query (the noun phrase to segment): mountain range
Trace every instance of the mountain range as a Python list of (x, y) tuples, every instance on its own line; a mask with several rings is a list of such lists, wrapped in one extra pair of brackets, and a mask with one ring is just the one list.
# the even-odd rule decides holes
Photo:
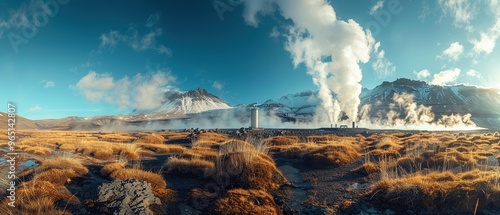
[[(270, 99), (261, 103), (234, 106), (200, 88), (189, 92), (171, 91), (164, 94), (165, 102), (160, 106), (152, 110), (144, 111), (134, 110), (130, 115), (108, 116), (99, 116), (87, 118), (77, 117), (70, 117), (54, 120), (34, 120), (22, 119), (29, 129), (37, 128), (44, 129), (99, 129), (127, 125), (142, 125), (157, 121), (164, 123), (168, 129), (168, 123), (174, 120), (181, 120), (186, 121), (181, 126), (189, 126), (191, 121), (197, 123), (201, 126), (237, 126), (246, 125), (249, 120), (250, 108), (257, 106), (261, 111), (261, 115), (274, 116), (282, 121), (303, 122), (309, 122), (318, 111), (322, 101), (315, 90), (286, 95), (274, 100)], [(470, 115), (473, 122), (480, 127), (495, 129), (500, 129), (500, 89), (491, 89), (465, 85), (445, 86), (430, 85), (425, 82), (401, 78), (391, 82), (384, 82), (373, 89), (363, 89), (360, 98), (360, 113), (372, 120), (391, 121), (389, 114), (404, 118), (416, 112), (421, 115), (425, 113), (425, 117), (417, 116), (429, 121), (438, 121), (441, 117), (451, 115)], [(428, 120), (430, 111), (432, 115)]]

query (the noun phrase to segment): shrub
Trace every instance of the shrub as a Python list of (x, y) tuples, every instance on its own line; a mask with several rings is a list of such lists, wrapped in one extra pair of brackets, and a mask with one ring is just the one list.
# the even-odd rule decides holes
[(229, 215), (236, 214), (244, 214), (267, 215), (271, 215), (282, 214), (281, 210), (276, 204), (272, 196), (266, 192), (261, 190), (252, 190), (234, 189), (228, 191), (225, 196), (219, 199), (215, 202), (214, 212), (218, 214), (225, 214)]

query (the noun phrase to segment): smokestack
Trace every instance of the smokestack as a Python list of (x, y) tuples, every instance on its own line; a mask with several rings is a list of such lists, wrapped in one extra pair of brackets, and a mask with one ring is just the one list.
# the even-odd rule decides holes
[(253, 107), (251, 110), (251, 128), (254, 129), (258, 128), (258, 109), (257, 107)]
[(356, 123), (353, 121), (352, 124), (352, 128), (355, 128)]

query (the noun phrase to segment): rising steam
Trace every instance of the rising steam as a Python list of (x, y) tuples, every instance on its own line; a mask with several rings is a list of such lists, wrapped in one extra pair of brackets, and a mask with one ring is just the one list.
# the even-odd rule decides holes
[(280, 13), (284, 18), (293, 22), (285, 36), (287, 40), (284, 48), (291, 53), (295, 67), (304, 63), (313, 79), (314, 83), (318, 86), (323, 109), (327, 111), (330, 123), (338, 123), (342, 110), (353, 120), (358, 117), (359, 96), (362, 89), (360, 82), (362, 78), (362, 72), (358, 64), (368, 62), (375, 41), (369, 32), (365, 32), (361, 26), (353, 20), (346, 21), (337, 19), (334, 9), (326, 0), (247, 0), (244, 17), (249, 25), (258, 26), (257, 13), (265, 14), (270, 12), (272, 5), (276, 5)]
[(471, 119), (471, 114), (462, 115), (458, 114), (444, 115), (437, 119), (431, 108), (423, 105), (418, 105), (414, 100), (414, 95), (404, 93), (400, 94), (394, 94), (393, 99), (393, 103), (389, 104), (389, 108), (379, 108), (379, 110), (374, 110), (372, 105), (364, 105), (360, 111), (359, 125), (372, 128), (393, 128), (425, 130), (464, 130), (477, 129), (476, 124)]

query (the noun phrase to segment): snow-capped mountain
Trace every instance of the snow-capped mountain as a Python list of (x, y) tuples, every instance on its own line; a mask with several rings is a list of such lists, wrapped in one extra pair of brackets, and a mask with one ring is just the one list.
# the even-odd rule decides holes
[(258, 105), (258, 107), (265, 110), (274, 112), (277, 116), (284, 117), (288, 117), (303, 118), (312, 117), (316, 111), (316, 107), (321, 104), (321, 99), (317, 98), (317, 93), (312, 91), (305, 91), (305, 92), (294, 94), (289, 94), (280, 98), (276, 101), (272, 100), (268, 100), (262, 104)]
[[(405, 108), (403, 104), (394, 101), (395, 95), (410, 95), (412, 104), (408, 107), (418, 108), (425, 105), (425, 110), (431, 110), (435, 120), (439, 120), (444, 115), (458, 114), (463, 115), (471, 114), (473, 123), (481, 127), (496, 129), (500, 129), (500, 89), (489, 89), (463, 85), (451, 86), (440, 86), (430, 85), (425, 82), (406, 79), (399, 79), (392, 82), (384, 82), (373, 89), (363, 89), (360, 97), (361, 103), (359, 107), (364, 116), (371, 119), (385, 116), (392, 111), (400, 111)], [(102, 128), (126, 125), (139, 125), (148, 124), (155, 120), (166, 123), (166, 128), (169, 120), (184, 120), (182, 126), (240, 127), (248, 124), (250, 117), (250, 109), (256, 104), (231, 106), (226, 102), (202, 89), (198, 89), (183, 93), (178, 91), (170, 91), (165, 94), (165, 102), (156, 109), (145, 112), (135, 112), (130, 115), (95, 117), (89, 119), (69, 118), (51, 121), (36, 121), (38, 128)], [(257, 104), (263, 122), (270, 121), (277, 123), (285, 121), (290, 122), (308, 122), (312, 120), (314, 115), (322, 112), (317, 110), (321, 105), (322, 100), (318, 96), (317, 91), (307, 91), (302, 93), (290, 94), (274, 100), (269, 100)], [(368, 111), (364, 109), (364, 105), (369, 105)], [(400, 115), (404, 118), (404, 114)]]
[(150, 110), (146, 112), (141, 112), (142, 114), (153, 115), (161, 115), (165, 117), (183, 116), (187, 114), (193, 114), (218, 109), (224, 109), (231, 108), (230, 104), (221, 100), (220, 98), (209, 93), (205, 90), (201, 88), (196, 89), (198, 90), (192, 90), (184, 93), (177, 91), (170, 91), (164, 94), (165, 102), (159, 107), (153, 110)]
[(429, 85), (425, 82), (401, 78), (393, 82), (385, 82), (371, 90), (364, 90), (360, 96), (362, 104), (371, 104), (377, 107), (384, 108), (393, 102), (394, 94), (400, 94), (404, 93), (413, 95), (414, 100), (417, 104), (432, 107), (433, 112), (445, 114), (450, 113), (459, 113), (463, 114), (470, 113), (477, 116), (500, 115), (500, 89), (492, 89), (480, 88), (473, 86), (458, 85), (454, 86), (441, 86)]
[[(454, 86), (440, 86), (430, 85), (425, 82), (401, 78), (391, 82), (384, 82), (373, 89), (363, 89), (360, 97), (361, 101), (360, 108), (367, 104), (371, 106), (369, 116), (375, 116), (379, 113), (390, 109), (394, 104), (394, 94), (404, 94), (413, 95), (413, 101), (418, 105), (423, 105), (430, 108), (438, 120), (443, 115), (457, 114), (464, 115), (470, 113), (474, 122), (479, 126), (500, 128), (500, 89), (492, 89), (480, 88), (473, 86), (458, 85)], [(299, 119), (305, 119), (312, 116), (316, 113), (316, 108), (320, 106), (321, 102), (317, 95), (317, 92), (307, 91), (302, 93), (292, 94), (284, 96), (277, 100), (269, 100), (260, 105), (259, 108), (275, 113), (278, 117), (291, 117)]]

